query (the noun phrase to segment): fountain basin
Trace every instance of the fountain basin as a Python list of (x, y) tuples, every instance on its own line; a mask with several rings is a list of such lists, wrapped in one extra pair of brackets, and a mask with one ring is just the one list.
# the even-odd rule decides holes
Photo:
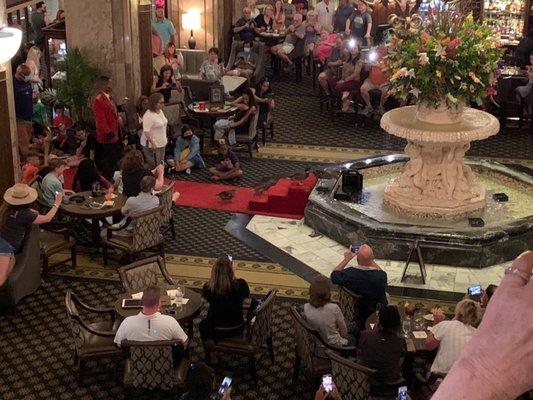
[[(533, 248), (533, 176), (516, 168), (493, 162), (465, 160), (485, 188), (486, 194), (483, 207), (467, 216), (484, 219), (484, 227), (471, 227), (467, 217), (455, 218), (429, 218), (409, 214), (383, 203), (386, 188), (389, 181), (400, 176), (409, 159), (405, 154), (380, 157), (372, 157), (325, 168), (334, 177), (320, 180), (310, 196), (305, 212), (305, 223), (317, 231), (344, 245), (364, 242), (373, 245), (377, 258), (405, 260), (410, 247), (416, 240), (420, 241), (423, 256), (428, 263), (480, 268), (511, 260), (525, 250)], [(334, 194), (340, 186), (340, 172), (344, 169), (357, 169), (364, 177), (364, 189), (353, 202), (334, 200)], [(498, 202), (493, 199), (493, 193), (507, 193), (509, 202)]]

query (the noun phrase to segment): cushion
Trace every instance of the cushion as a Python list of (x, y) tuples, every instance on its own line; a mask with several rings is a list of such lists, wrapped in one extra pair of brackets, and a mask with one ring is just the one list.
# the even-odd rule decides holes
[(68, 241), (63, 234), (56, 233), (45, 230), (41, 230), (40, 235), (40, 247), (42, 252), (45, 256), (49, 256), (55, 254), (60, 251), (70, 248), (75, 245), (75, 239), (69, 236)]
[[(78, 349), (78, 356), (83, 357), (113, 355), (121, 354), (121, 350), (115, 345), (113, 336), (109, 337), (102, 337), (83, 330), (82, 332), (83, 342), (81, 349)], [(113, 327), (111, 321), (103, 321), (105, 322), (100, 322), (89, 324), (90, 329), (109, 332)]]

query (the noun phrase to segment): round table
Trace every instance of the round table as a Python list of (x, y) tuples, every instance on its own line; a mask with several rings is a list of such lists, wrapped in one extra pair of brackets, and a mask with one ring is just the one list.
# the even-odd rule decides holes
[(103, 203), (105, 200), (104, 196), (92, 197), (92, 191), (83, 191), (69, 197), (78, 196), (82, 196), (85, 200), (80, 203), (69, 203), (63, 202), (61, 205), (61, 210), (66, 214), (79, 219), (91, 219), (92, 222), (91, 227), (93, 245), (98, 245), (101, 243), (100, 234), (100, 227), (99, 222), (105, 220), (105, 218), (119, 214), (127, 199), (125, 195), (121, 194), (117, 194), (113, 206), (105, 206), (100, 209), (91, 208), (89, 205), (93, 202)]
[(280, 42), (284, 41), (285, 37), (287, 36), (287, 32), (285, 31), (276, 32), (276, 31), (263, 31), (258, 33), (258, 35), (260, 39), (264, 39), (266, 41), (272, 41)]
[[(161, 296), (161, 313), (164, 314), (171, 315), (179, 322), (181, 326), (186, 326), (189, 340), (193, 337), (193, 321), (200, 313), (203, 302), (202, 297), (197, 293), (191, 289), (185, 287), (184, 292), (184, 298), (188, 299), (187, 303), (181, 306), (171, 305), (169, 296), (165, 295)], [(131, 294), (121, 294), (114, 304), (115, 312), (123, 319), (129, 316), (137, 315), (140, 311), (140, 308), (128, 308), (126, 309), (122, 307), (122, 301), (125, 299), (130, 299), (132, 298)], [(168, 313), (173, 310), (176, 313)]]
[(217, 105), (213, 107), (210, 102), (204, 100), (205, 106), (205, 110), (200, 110), (198, 106), (195, 107), (191, 104), (189, 104), (188, 109), (199, 119), (200, 123), (200, 128), (204, 128), (203, 124), (204, 120), (209, 120), (209, 126), (211, 143), (215, 142), (214, 141), (214, 130), (213, 126), (217, 119), (223, 118), (227, 118), (237, 113), (239, 107), (233, 106), (231, 102), (227, 102), (221, 107)]

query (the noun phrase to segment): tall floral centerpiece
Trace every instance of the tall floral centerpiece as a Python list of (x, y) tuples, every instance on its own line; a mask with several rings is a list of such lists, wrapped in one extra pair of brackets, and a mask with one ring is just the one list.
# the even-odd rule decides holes
[(456, 123), (461, 120), (463, 107), (473, 100), (480, 104), (487, 95), (487, 91), (494, 81), (494, 72), (502, 53), (490, 28), (480, 23), (474, 22), (471, 14), (465, 17), (454, 10), (429, 8), (427, 19), (423, 24), (417, 15), (410, 19), (393, 21), (393, 29), (388, 49), (388, 56), (384, 61), (389, 72), (392, 96), (417, 104), (417, 119), (436, 124)]

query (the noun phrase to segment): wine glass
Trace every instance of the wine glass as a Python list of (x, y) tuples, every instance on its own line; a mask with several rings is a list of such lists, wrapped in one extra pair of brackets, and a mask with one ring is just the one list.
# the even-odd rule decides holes
[(411, 328), (411, 321), (409, 317), (407, 317), (403, 319), (402, 324), (402, 330), (405, 338), (408, 338)]

